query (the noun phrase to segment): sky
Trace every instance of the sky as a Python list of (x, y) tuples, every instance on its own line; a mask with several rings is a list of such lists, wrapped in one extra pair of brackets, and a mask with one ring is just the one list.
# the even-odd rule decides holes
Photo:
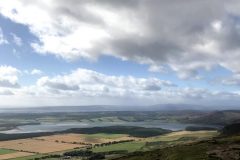
[(5, 1), (1, 0), (0, 5), (0, 107), (68, 106), (93, 105), (135, 105), (176, 104), (193, 104), (209, 106), (238, 106), (240, 102), (240, 2), (236, 0), (170, 0), (115, 0), (67, 0), (17, 0)]

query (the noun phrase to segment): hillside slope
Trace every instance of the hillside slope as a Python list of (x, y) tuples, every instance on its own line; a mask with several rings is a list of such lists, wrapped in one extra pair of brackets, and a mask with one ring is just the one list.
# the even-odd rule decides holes
[(240, 135), (240, 123), (234, 123), (236, 124), (232, 124), (225, 126), (222, 130), (222, 135), (225, 136), (238, 135), (236, 134)]
[(209, 140), (206, 140), (198, 142), (193, 142), (186, 144), (181, 144), (159, 149), (153, 151), (143, 152), (136, 152), (125, 156), (114, 160), (240, 160), (240, 125), (239, 123), (237, 124), (228, 125), (222, 130), (222, 134), (218, 137), (213, 138)]
[(228, 110), (224, 111), (220, 111), (210, 112), (207, 114), (201, 115), (201, 116), (190, 119), (188, 119), (188, 122), (192, 123), (207, 124), (225, 125), (235, 123), (240, 123), (240, 111), (233, 110)]

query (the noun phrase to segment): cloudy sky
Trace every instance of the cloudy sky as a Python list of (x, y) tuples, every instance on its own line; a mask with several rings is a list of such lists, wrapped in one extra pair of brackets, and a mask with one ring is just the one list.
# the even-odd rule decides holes
[(240, 2), (236, 0), (125, 0), (118, 1), (114, 0), (11, 0), (0, 0), (0, 107), (23, 106), (80, 105), (108, 104), (118, 105), (145, 105), (175, 103), (195, 104), (221, 106), (239, 105), (240, 99)]

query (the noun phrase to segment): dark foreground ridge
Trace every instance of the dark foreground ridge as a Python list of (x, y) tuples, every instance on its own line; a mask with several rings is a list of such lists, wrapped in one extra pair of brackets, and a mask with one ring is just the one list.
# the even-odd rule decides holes
[(198, 142), (194, 142), (190, 143), (171, 146), (165, 148), (153, 150), (154, 151), (141, 152), (137, 152), (131, 153), (119, 158), (113, 159), (116, 160), (240, 160), (240, 124), (238, 123), (239, 124), (234, 124), (228, 125), (222, 130), (222, 134), (209, 140), (203, 140)]
[(222, 130), (222, 135), (225, 136), (229, 136), (239, 134), (240, 136), (240, 123), (236, 123), (234, 124), (226, 125)]

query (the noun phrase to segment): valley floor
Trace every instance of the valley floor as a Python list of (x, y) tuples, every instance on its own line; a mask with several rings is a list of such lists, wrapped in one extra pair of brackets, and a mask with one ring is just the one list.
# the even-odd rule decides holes
[[(62, 134), (47, 136), (15, 140), (5, 141), (0, 141), (0, 159), (26, 160), (31, 159), (47, 159), (43, 157), (49, 156), (53, 156), (57, 155), (62, 156), (65, 152), (74, 151), (84, 150), (88, 149), (94, 154), (104, 154), (106, 157), (106, 159), (113, 159), (124, 155), (142, 151), (147, 154), (152, 153), (148, 151), (157, 150), (155, 149), (169, 147), (174, 145), (187, 144), (197, 141), (207, 140), (219, 134), (215, 131), (180, 131), (163, 135), (143, 138), (130, 136), (127, 134), (108, 134), (104, 133), (88, 134)], [(81, 159), (80, 156), (71, 156), (73, 157), (68, 157), (68, 159)], [(50, 158), (53, 160), (58, 158)]]

